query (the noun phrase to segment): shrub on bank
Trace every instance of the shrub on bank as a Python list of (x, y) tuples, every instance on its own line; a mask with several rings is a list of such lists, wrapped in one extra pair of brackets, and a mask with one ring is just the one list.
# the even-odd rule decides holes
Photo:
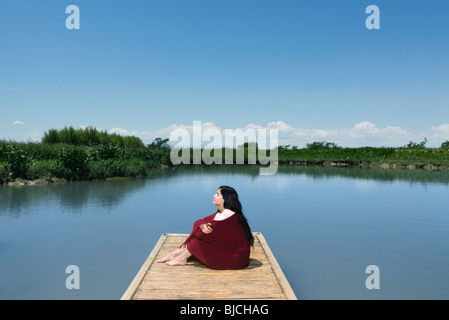
[(342, 149), (338, 145), (332, 142), (320, 141), (314, 141), (316, 142), (308, 143), (306, 145), (306, 149), (313, 150), (323, 150), (338, 149)]
[(51, 159), (53, 160), (44, 160), (33, 162), (29, 168), (25, 177), (25, 178), (30, 179), (45, 179), (49, 180), (53, 177), (58, 178), (62, 178), (68, 176), (67, 170), (59, 160)]
[(8, 167), (7, 163), (3, 162), (0, 162), (0, 184), (2, 184), (8, 181), (10, 176), (10, 171)]
[(144, 147), (143, 142), (139, 138), (132, 136), (121, 136), (115, 133), (109, 133), (106, 131), (100, 131), (93, 127), (89, 126), (85, 128), (74, 129), (72, 126), (59, 130), (55, 129), (51, 129), (44, 133), (42, 141), (45, 144), (62, 144), (91, 146), (102, 145), (115, 145), (123, 147)]
[(109, 177), (131, 177), (146, 176), (148, 168), (146, 163), (144, 161), (137, 159), (107, 159), (105, 160), (99, 160), (94, 162), (90, 162), (88, 165), (89, 176), (87, 177), (91, 180), (98, 180), (105, 179)]
[(65, 176), (61, 177), (69, 180), (83, 180), (87, 178), (89, 172), (87, 167), (88, 157), (87, 150), (86, 152), (85, 148), (69, 145), (63, 147), (58, 156), (59, 160), (66, 169), (64, 172)]
[(24, 149), (18, 144), (13, 143), (9, 144), (4, 143), (0, 147), (0, 162), (5, 162), (9, 171), (9, 177), (14, 179), (15, 178), (22, 177), (26, 176), (26, 173), (31, 163), (30, 159)]

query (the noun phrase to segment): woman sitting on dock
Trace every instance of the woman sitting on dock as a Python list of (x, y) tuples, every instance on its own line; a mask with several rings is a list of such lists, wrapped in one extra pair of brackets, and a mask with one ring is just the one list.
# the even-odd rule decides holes
[(211, 215), (195, 222), (193, 228), (192, 232), (186, 240), (180, 247), (163, 258), (156, 261), (160, 263), (164, 262), (168, 265), (172, 266), (185, 265), (188, 258), (192, 256), (207, 266), (213, 269), (241, 269), (247, 267), (249, 263), (250, 247), (255, 242), (250, 228), (242, 211), (242, 206), (239, 200), (237, 192), (232, 187), (226, 186), (221, 186), (214, 196), (213, 203), (217, 206), (218, 211)]

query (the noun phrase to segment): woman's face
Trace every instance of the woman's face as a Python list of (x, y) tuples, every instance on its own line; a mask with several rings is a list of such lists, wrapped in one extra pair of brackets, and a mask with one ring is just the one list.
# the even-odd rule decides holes
[(224, 200), (222, 196), (221, 191), (219, 188), (215, 195), (214, 193), (214, 198), (212, 203), (217, 206), (223, 206), (224, 202)]

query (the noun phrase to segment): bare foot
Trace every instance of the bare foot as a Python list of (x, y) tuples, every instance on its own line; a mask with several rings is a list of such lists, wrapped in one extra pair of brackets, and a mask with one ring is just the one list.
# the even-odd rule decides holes
[(173, 266), (180, 266), (185, 265), (187, 264), (187, 260), (175, 259), (173, 259), (164, 263), (168, 264), (166, 265)]
[(185, 247), (183, 248), (179, 248), (175, 250), (169, 254), (164, 257), (155, 261), (158, 263), (162, 263), (171, 260), (175, 258), (182, 253), (185, 249)]
[(191, 255), (191, 254), (186, 248), (183, 252), (173, 259), (170, 260), (165, 262), (167, 265), (172, 266), (180, 266), (185, 265), (187, 264), (187, 260)]

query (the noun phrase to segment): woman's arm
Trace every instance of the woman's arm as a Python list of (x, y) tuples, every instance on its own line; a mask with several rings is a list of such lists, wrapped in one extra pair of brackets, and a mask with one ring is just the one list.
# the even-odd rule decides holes
[(194, 235), (201, 237), (206, 234), (200, 228), (200, 226), (207, 224), (211, 221), (212, 221), (215, 215), (215, 213), (211, 215), (202, 219), (195, 221), (192, 232), (182, 245), (180, 247), (188, 243)]

